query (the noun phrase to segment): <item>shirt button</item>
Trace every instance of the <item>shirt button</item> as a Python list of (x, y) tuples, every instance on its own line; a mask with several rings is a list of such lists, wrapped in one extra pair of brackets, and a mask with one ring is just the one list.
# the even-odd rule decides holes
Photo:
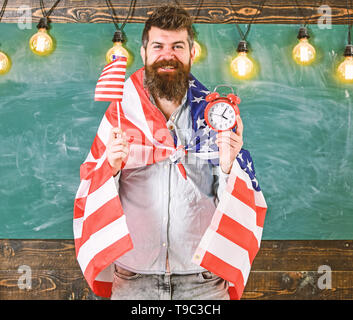
[(169, 130), (173, 130), (174, 128), (174, 126), (170, 124), (168, 127)]
[(166, 245), (166, 243), (163, 243), (162, 246), (165, 247)]

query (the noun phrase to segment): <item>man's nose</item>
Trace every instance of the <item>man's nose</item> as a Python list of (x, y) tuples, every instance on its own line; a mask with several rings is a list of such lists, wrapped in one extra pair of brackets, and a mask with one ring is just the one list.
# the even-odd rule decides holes
[(164, 48), (163, 53), (162, 53), (164, 58), (167, 59), (171, 59), (175, 58), (175, 53), (173, 49), (174, 48), (169, 47), (165, 47), (167, 48)]

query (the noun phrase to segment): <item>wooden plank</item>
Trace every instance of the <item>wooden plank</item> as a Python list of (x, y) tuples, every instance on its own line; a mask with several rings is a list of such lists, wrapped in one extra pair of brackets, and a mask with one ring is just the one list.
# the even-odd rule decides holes
[(315, 271), (304, 271), (307, 269), (303, 264), (302, 271), (257, 271), (254, 267), (250, 274), (242, 299), (247, 300), (353, 300), (353, 271), (332, 271), (331, 276), (332, 285), (331, 289), (319, 286), (320, 277), (326, 276), (326, 274)]
[(353, 271), (353, 240), (283, 240), (281, 241), (262, 241), (261, 245), (261, 249), (253, 264), (253, 269), (267, 271), (273, 270), (280, 271), (317, 271), (318, 266), (323, 265), (329, 265), (333, 271)]
[[(264, 240), (257, 256), (254, 261), (244, 294), (242, 299), (259, 299), (263, 300), (272, 299), (290, 300), (297, 299), (327, 299), (336, 300), (353, 299), (353, 240)], [(31, 240), (1, 239), (0, 244), (0, 300), (31, 299), (51, 300), (84, 299), (101, 299), (92, 293), (83, 277), (75, 257), (74, 240)], [(31, 289), (20, 289), (19, 280), (22, 274), (18, 272), (20, 266), (27, 266), (31, 268), (32, 284)], [(320, 287), (319, 282), (322, 277), (328, 277), (329, 274), (331, 278), (331, 289)], [(332, 273), (320, 272), (320, 266), (328, 266)]]
[[(298, 24), (305, 22), (309, 24), (316, 24), (322, 14), (317, 9), (323, 4), (329, 6), (331, 13), (331, 24), (347, 24), (349, 17), (347, 9), (346, 0), (333, 0), (321, 1), (308, 0), (304, 1), (298, 0), (299, 7), (296, 6), (296, 2), (292, 0), (267, 0), (254, 23)], [(196, 0), (177, 1), (183, 7), (194, 17), (196, 23), (249, 23), (255, 15), (261, 1), (231, 0)], [(50, 17), (53, 23), (112, 23), (111, 17), (108, 9), (105, 0), (89, 0), (85, 1), (75, 0), (62, 0), (55, 9)], [(37, 23), (42, 16), (38, 0), (14, 0), (9, 2), (1, 22), (8, 23), (17, 23), (19, 18), (23, 18), (24, 12), (21, 8), (27, 7), (30, 11), (32, 15), (32, 22)], [(160, 6), (160, 1), (154, 0), (147, 0), (143, 1), (137, 1), (131, 18), (130, 16), (128, 23), (143, 23), (155, 7)], [(130, 4), (130, 0), (120, 0), (122, 1), (111, 0), (120, 22), (124, 20), (128, 12)], [(54, 1), (44, 1), (45, 5), (45, 10), (48, 11), (54, 3)], [(170, 0), (163, 3), (168, 3), (175, 4), (175, 0)], [(349, 8), (350, 16), (353, 16), (353, 8)], [(198, 8), (200, 2), (200, 8)]]
[[(74, 242), (70, 240), (0, 240), (0, 300), (12, 300), (16, 299), (27, 300), (39, 299), (42, 300), (52, 300), (97, 299), (90, 289), (83, 277), (75, 256)], [(20, 278), (23, 273), (18, 271), (21, 266), (30, 267), (31, 273), (31, 289), (21, 289), (18, 284)]]

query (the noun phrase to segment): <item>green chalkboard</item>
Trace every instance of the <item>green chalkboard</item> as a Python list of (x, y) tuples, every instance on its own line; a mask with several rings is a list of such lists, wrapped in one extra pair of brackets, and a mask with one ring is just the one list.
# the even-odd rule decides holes
[[(353, 147), (352, 104), (353, 86), (339, 84), (332, 74), (344, 51), (347, 30), (345, 26), (334, 26), (330, 29), (320, 29), (317, 25), (310, 26), (311, 40), (318, 52), (317, 61), (310, 67), (299, 67), (291, 60), (291, 50), (297, 40), (298, 25), (253, 25), (248, 38), (253, 57), (259, 64), (259, 74), (249, 82), (233, 79), (228, 66), (235, 52), (239, 37), (234, 25), (195, 25), (199, 42), (208, 49), (206, 57), (192, 68), (193, 74), (212, 90), (217, 84), (231, 84), (242, 99), (240, 108), (244, 124), (245, 148), (251, 151), (260, 183), (268, 205), (268, 210), (262, 239), (353, 239)], [(13, 65), (10, 73), (0, 78), (0, 238), (72, 238), (72, 224), (73, 202), (79, 183), (79, 167), (86, 157), (108, 103), (93, 101), (96, 80), (105, 64), (105, 53), (110, 46), (114, 28), (112, 24), (53, 24), (50, 32), (57, 42), (56, 51), (49, 57), (35, 57), (28, 48), (28, 40), (37, 28), (21, 30), (16, 24), (0, 24), (0, 48), (11, 57)], [(128, 39), (127, 46), (134, 55), (133, 65), (128, 69), (128, 75), (143, 65), (139, 53), (142, 24), (128, 24), (125, 29)]]

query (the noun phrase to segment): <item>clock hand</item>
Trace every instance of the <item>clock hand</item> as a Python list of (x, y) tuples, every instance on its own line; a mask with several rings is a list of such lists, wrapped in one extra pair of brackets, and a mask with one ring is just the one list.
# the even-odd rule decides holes
[(222, 113), (222, 115), (214, 113), (213, 115), (221, 117), (227, 120), (229, 119), (225, 117), (224, 117)]
[(227, 110), (227, 108), (225, 108), (221, 116), (225, 119), (227, 120), (229, 119), (224, 116), (224, 115)]

